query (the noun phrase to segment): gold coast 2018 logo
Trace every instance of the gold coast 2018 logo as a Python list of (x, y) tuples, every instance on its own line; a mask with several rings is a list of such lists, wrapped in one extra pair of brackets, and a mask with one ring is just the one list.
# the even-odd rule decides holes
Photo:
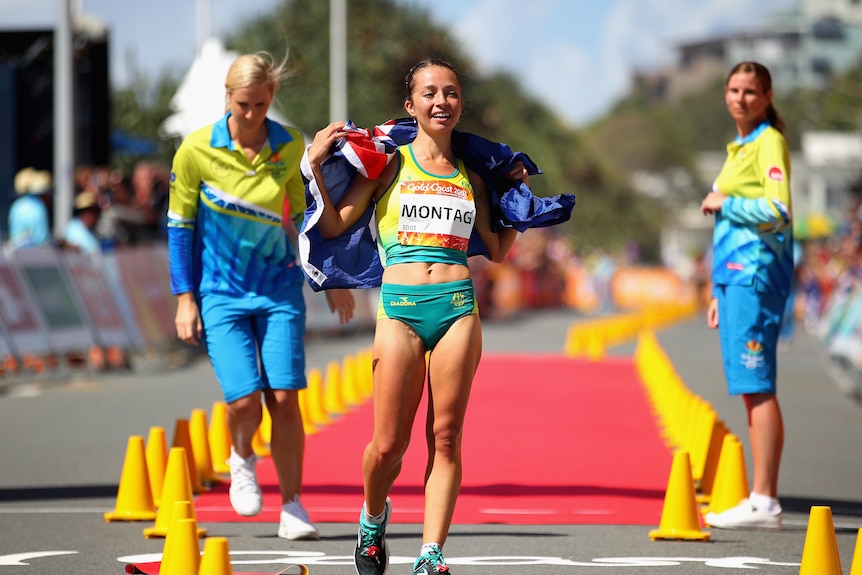
[(750, 340), (745, 345), (745, 350), (740, 357), (742, 365), (751, 370), (755, 369), (761, 366), (764, 363), (763, 350), (761, 343), (755, 340)]

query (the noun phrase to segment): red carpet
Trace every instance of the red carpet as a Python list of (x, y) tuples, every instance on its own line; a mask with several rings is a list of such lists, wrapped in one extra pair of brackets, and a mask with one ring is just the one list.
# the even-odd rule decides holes
[[(494, 523), (519, 524), (605, 524), (658, 525), (660, 520), (672, 457), (659, 437), (633, 362), (625, 358), (594, 362), (549, 355), (485, 355), (479, 368), (468, 411), (463, 444), (464, 478), (453, 522), (463, 524)], [(363, 500), (361, 482), (361, 455), (373, 429), (371, 403), (356, 409), (307, 439), (303, 502), (314, 522), (355, 522)], [(419, 409), (411, 445), (392, 493), (394, 522), (422, 523), (425, 454), (424, 405)], [(259, 476), (265, 495), (264, 512), (253, 518), (240, 518), (231, 510), (225, 485), (198, 497), (194, 503), (200, 523), (238, 521), (277, 522), (280, 500), (271, 459), (259, 462)]]

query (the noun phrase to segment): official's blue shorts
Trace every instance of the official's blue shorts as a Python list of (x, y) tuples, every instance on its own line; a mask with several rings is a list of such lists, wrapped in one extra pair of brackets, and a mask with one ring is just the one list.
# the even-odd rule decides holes
[(420, 338), (427, 350), (433, 349), (448, 330), (459, 318), (479, 312), (471, 279), (439, 284), (415, 285), (388, 284), (384, 283), (381, 287), (377, 318), (388, 318), (400, 321), (411, 327)]
[(725, 373), (729, 395), (763, 393), (775, 394), (776, 390), (777, 364), (776, 358), (778, 337), (782, 324), (786, 298), (775, 294), (761, 292), (753, 286), (715, 286), (718, 303), (719, 334)]
[(201, 298), (201, 313), (204, 329), (204, 341), (216, 376), (222, 389), (225, 401), (229, 403), (259, 390), (274, 389), (298, 390), (306, 387), (304, 341), (306, 321), (306, 309), (300, 283), (268, 295), (239, 297), (205, 293)]

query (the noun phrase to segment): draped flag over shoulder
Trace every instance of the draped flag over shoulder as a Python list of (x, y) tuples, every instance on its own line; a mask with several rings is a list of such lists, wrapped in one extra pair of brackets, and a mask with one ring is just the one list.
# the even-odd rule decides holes
[[(301, 170), (306, 182), (306, 209), (298, 240), (299, 257), (308, 282), (314, 291), (337, 288), (369, 288), (380, 286), (383, 269), (377, 250), (376, 232), (373, 207), (362, 214), (358, 221), (337, 238), (324, 240), (316, 226), (322, 214), (323, 204), (321, 193), (309, 164), (306, 151), (301, 161)], [(351, 122), (344, 128), (348, 136), (337, 141), (331, 156), (321, 166), (326, 188), (333, 203), (337, 205), (353, 182), (357, 172), (372, 179), (378, 177), (393, 156), (397, 146), (386, 136), (375, 136), (368, 130), (356, 128)]]
[[(309, 284), (314, 291), (337, 288), (368, 288), (380, 286), (383, 268), (378, 252), (373, 203), (354, 225), (337, 238), (324, 239), (316, 228), (324, 208), (321, 193), (305, 153), (300, 168), (307, 183), (306, 196), (307, 207), (299, 238), (299, 256)], [(492, 226), (513, 228), (520, 232), (530, 228), (551, 226), (567, 221), (575, 204), (575, 196), (571, 194), (543, 197), (534, 196), (526, 184), (509, 180), (506, 175), (511, 167), (521, 161), (530, 175), (542, 174), (541, 170), (525, 153), (512, 151), (507, 145), (493, 142), (473, 134), (455, 131), (453, 135), (453, 150), (469, 169), (482, 177), (489, 191)], [(418, 129), (413, 118), (392, 120), (371, 129), (358, 128), (350, 122), (344, 128), (346, 136), (338, 140), (321, 167), (326, 189), (336, 206), (351, 186), (357, 172), (370, 179), (377, 178), (394, 155), (397, 147), (412, 142)], [(487, 256), (487, 250), (475, 229), (468, 248), (468, 256), (479, 255)]]

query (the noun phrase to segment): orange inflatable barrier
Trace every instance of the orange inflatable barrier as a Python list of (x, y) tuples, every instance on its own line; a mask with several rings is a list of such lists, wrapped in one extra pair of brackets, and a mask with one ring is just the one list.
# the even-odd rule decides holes
[(664, 268), (646, 267), (624, 267), (617, 270), (612, 280), (611, 287), (614, 300), (617, 307), (623, 309), (639, 309), (646, 306), (693, 303), (695, 296), (693, 287), (686, 284), (670, 270)]

